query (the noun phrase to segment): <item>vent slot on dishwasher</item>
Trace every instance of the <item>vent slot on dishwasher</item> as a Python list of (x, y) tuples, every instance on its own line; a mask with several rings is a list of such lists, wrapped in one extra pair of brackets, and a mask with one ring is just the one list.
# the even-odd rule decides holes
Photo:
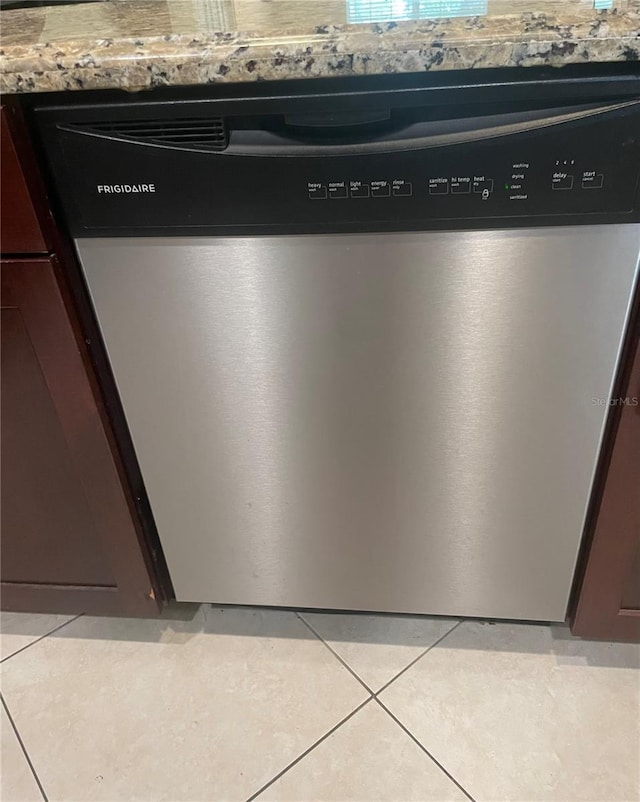
[(183, 149), (223, 151), (228, 146), (228, 131), (223, 117), (191, 118), (137, 120), (95, 121), (83, 123), (74, 123), (63, 127), (69, 130), (131, 141), (162, 145)]

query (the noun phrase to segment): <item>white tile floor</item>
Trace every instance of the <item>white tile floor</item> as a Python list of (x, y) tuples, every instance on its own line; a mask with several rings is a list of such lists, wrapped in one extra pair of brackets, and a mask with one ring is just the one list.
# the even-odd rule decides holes
[(459, 802), (469, 798), (478, 802), (636, 802), (640, 797), (640, 646), (572, 640), (565, 628), (407, 617), (343, 615), (206, 607), (171, 610), (162, 620), (145, 620), (3, 614), (2, 619), (1, 802), (117, 802), (192, 802), (246, 800), (278, 802)]

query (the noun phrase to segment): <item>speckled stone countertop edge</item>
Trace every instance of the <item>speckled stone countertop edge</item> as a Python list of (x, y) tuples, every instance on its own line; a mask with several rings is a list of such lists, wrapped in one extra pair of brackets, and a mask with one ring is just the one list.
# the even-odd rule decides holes
[(596, 18), (575, 19), (572, 25), (558, 17), (533, 13), (491, 20), (468, 18), (453, 20), (445, 27), (442, 20), (357, 26), (331, 25), (305, 31), (287, 30), (271, 36), (239, 33), (218, 33), (196, 36), (175, 34), (142, 38), (129, 37), (2, 46), (0, 50), (0, 89), (6, 93), (113, 88), (137, 90), (158, 86), (390, 73), (420, 72), (434, 70), (526, 66), (561, 66), (565, 64), (640, 60), (640, 9), (622, 12), (599, 12)]

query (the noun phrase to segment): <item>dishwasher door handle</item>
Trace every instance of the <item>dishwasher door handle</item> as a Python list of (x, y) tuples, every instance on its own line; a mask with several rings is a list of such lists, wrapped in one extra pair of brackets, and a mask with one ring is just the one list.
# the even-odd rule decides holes
[(356, 156), (420, 150), (464, 144), (535, 131), (557, 125), (586, 121), (600, 115), (627, 111), (640, 105), (640, 101), (635, 100), (604, 105), (593, 104), (576, 107), (528, 111), (479, 117), (421, 122), (409, 125), (397, 131), (380, 135), (368, 140), (362, 132), (345, 133), (345, 127), (323, 129), (320, 135), (294, 133), (288, 130), (280, 131), (236, 129), (231, 130), (228, 147), (220, 153), (226, 156), (293, 157)]

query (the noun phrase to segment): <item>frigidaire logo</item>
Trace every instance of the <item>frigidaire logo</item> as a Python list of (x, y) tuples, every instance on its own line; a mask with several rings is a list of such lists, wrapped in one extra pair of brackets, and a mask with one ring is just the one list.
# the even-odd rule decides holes
[(117, 184), (113, 185), (97, 185), (98, 194), (113, 194), (148, 193), (155, 193), (156, 189), (155, 184)]

